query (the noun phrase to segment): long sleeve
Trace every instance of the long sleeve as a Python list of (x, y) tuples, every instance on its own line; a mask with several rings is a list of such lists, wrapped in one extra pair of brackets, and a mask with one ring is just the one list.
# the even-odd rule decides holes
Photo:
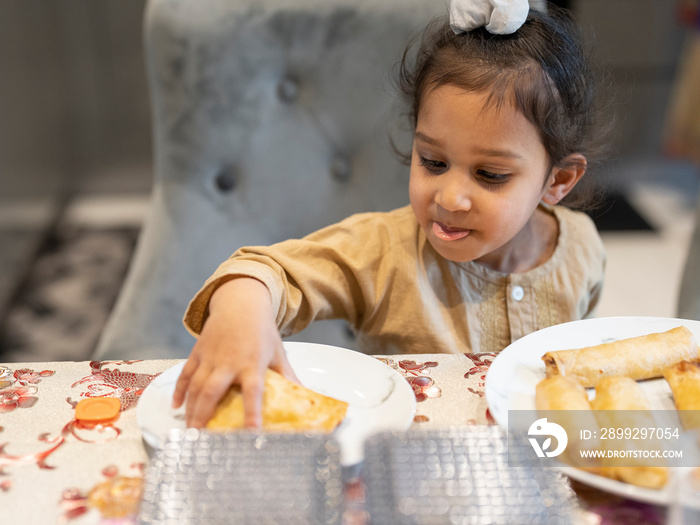
[(219, 285), (239, 275), (259, 279), (270, 290), (278, 327), (283, 337), (299, 332), (314, 320), (343, 318), (354, 327), (360, 349), (370, 354), (498, 352), (517, 339), (541, 328), (590, 316), (598, 300), (602, 286), (605, 258), (602, 242), (591, 220), (586, 215), (560, 207), (550, 209), (559, 222), (559, 237), (556, 250), (550, 260), (528, 272), (508, 275), (491, 270), (475, 262), (457, 263), (444, 259), (433, 249), (420, 228), (409, 206), (386, 213), (359, 214), (300, 239), (291, 240), (267, 247), (247, 247), (239, 250), (216, 270), (192, 300), (184, 318), (185, 325), (194, 336), (200, 332), (208, 314), (209, 299)]
[[(341, 318), (358, 328), (364, 323), (391, 290), (386, 290), (395, 274), (401, 272), (406, 263), (411, 264), (411, 256), (401, 257), (404, 251), (396, 248), (403, 246), (406, 234), (414, 238), (417, 227), (409, 207), (387, 214), (368, 213), (355, 215), (339, 223), (320, 230), (302, 239), (292, 239), (267, 247), (247, 247), (239, 249), (232, 257), (220, 265), (190, 304), (184, 320), (189, 331), (199, 333), (207, 316), (207, 304), (216, 288), (231, 278), (246, 276), (258, 279), (270, 289), (280, 331), (285, 336), (300, 331), (314, 320)], [(409, 226), (395, 229), (394, 225)], [(389, 220), (382, 220), (386, 215)]]

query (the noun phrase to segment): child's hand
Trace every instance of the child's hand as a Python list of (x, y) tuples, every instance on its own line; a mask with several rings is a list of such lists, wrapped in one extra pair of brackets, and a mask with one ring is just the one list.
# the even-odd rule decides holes
[(264, 375), (267, 368), (272, 368), (293, 381), (299, 382), (287, 360), (280, 336), (276, 326), (269, 291), (261, 282), (250, 278), (238, 278), (224, 284), (216, 290), (210, 301), (210, 314), (177, 382), (173, 398), (173, 407), (178, 408), (186, 398), (186, 423), (188, 427), (203, 427), (213, 415), (217, 404), (232, 384), (240, 384), (243, 396), (246, 427), (260, 427)]

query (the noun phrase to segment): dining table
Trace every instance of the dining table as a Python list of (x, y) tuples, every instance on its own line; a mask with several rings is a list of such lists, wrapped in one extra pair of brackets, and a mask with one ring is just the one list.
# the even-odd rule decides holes
[[(0, 511), (3, 524), (138, 524), (143, 481), (154, 452), (145, 441), (136, 416), (140, 398), (151, 382), (164, 372), (181, 363), (182, 359), (38, 362), (4, 363), (0, 366)], [(490, 414), (485, 394), (486, 373), (496, 356), (492, 353), (465, 353), (373, 356), (396, 371), (408, 382), (416, 399), (415, 414), (407, 432), (412, 430), (497, 425)], [(586, 525), (618, 524), (653, 525), (665, 523), (666, 513), (664, 506), (629, 499), (565, 478), (575, 496), (577, 522)], [(119, 417), (106, 424), (88, 424), (76, 418), (76, 407), (82, 399), (107, 397), (120, 399)], [(358, 481), (350, 479), (344, 489), (349, 503), (341, 521), (348, 525), (366, 523), (368, 518), (362, 507), (363, 493)]]

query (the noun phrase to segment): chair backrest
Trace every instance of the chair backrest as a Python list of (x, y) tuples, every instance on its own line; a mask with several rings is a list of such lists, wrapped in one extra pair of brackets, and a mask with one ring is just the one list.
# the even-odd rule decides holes
[[(194, 341), (180, 322), (188, 302), (219, 263), (241, 246), (270, 244), (287, 238), (296, 238), (359, 211), (392, 209), (408, 203), (408, 170), (393, 153), (390, 139), (400, 120), (401, 104), (389, 81), (391, 69), (399, 59), (409, 36), (422, 28), (433, 16), (447, 13), (446, 2), (431, 0), (152, 0), (147, 4), (144, 27), (154, 129), (155, 177), (150, 209), (125, 283), (93, 357), (98, 359), (187, 357)], [(336, 325), (319, 327), (311, 326), (298, 339), (351, 346), (345, 330)], [(405, 129), (399, 144), (410, 148), (410, 140)]]

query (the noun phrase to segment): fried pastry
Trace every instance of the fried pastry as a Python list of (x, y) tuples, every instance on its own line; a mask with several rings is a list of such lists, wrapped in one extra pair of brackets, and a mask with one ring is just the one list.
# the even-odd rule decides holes
[[(287, 379), (269, 368), (266, 372), (262, 408), (262, 428), (267, 431), (294, 432), (314, 431), (331, 432), (340, 424), (346, 414), (348, 403), (320, 394)], [(234, 384), (218, 404), (213, 417), (205, 427), (211, 430), (221, 430), (242, 429), (244, 425), (244, 415), (243, 400), (240, 387)]]
[(636, 380), (661, 377), (665, 369), (684, 360), (698, 359), (698, 347), (691, 331), (682, 325), (665, 332), (649, 334), (576, 349), (553, 351), (545, 353), (542, 358), (545, 364), (547, 377), (562, 375), (571, 377), (586, 387), (595, 387), (601, 378), (608, 376), (624, 376)]
[(594, 450), (600, 447), (600, 443), (597, 438), (582, 440), (580, 429), (587, 429), (598, 434), (598, 425), (586, 391), (577, 381), (565, 376), (554, 376), (541, 380), (536, 386), (535, 402), (538, 414), (547, 418), (563, 427), (568, 437), (568, 446), (561, 460), (589, 472), (600, 473), (599, 462), (591, 455), (588, 460), (580, 453), (584, 450)]
[[(631, 378), (623, 376), (609, 376), (600, 379), (596, 387), (596, 397), (591, 403), (601, 429), (618, 429), (655, 428), (656, 424), (652, 416), (650, 404), (639, 384)], [(624, 461), (628, 466), (616, 465), (621, 461), (612, 460), (603, 462), (602, 475), (641, 487), (659, 489), (665, 486), (669, 478), (669, 470), (667, 466), (661, 466), (643, 458), (639, 459), (632, 458)], [(626, 452), (630, 447), (635, 451), (653, 450), (663, 448), (662, 443), (657, 439), (644, 440), (606, 439), (606, 450)]]
[(664, 377), (670, 386), (673, 396), (675, 406), (679, 411), (679, 417), (684, 427), (689, 430), (691, 429), (700, 428), (700, 363), (697, 361), (683, 361), (664, 370)]

